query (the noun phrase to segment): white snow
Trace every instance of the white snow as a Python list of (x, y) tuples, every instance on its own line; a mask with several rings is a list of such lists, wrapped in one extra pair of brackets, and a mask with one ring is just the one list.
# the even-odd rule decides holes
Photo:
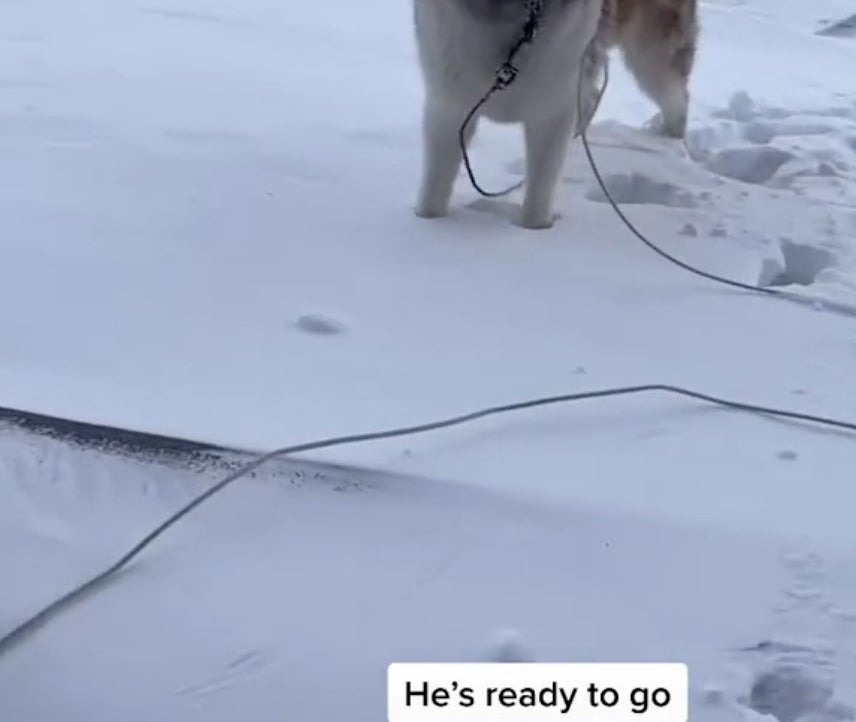
[[(516, 199), (484, 202), (461, 179), (449, 219), (420, 222), (411, 211), (419, 162), (420, 86), (407, 1), (157, 0), (5, 0), (0, 6), (0, 406), (256, 449), (411, 423), (529, 397), (648, 382), (682, 385), (735, 399), (856, 420), (852, 372), (856, 349), (856, 318), (716, 287), (666, 264), (631, 237), (601, 197), (579, 147), (573, 148), (560, 194), (561, 221), (549, 232), (527, 233), (509, 220)], [(754, 715), (738, 701), (761, 670), (789, 656), (776, 644), (759, 656), (734, 651), (766, 640), (801, 644), (800, 670), (836, 678), (835, 696), (806, 713), (840, 719), (856, 700), (853, 436), (738, 415), (661, 395), (528, 412), (424, 437), (331, 450), (234, 487), (171, 531), (135, 568), (0, 660), (0, 718), (24, 722), (272, 720), (383, 719), (385, 665), (392, 661), (460, 661), (488, 653), (503, 628), (520, 631), (514, 649), (545, 661), (672, 660), (690, 663), (693, 718), (742, 719)], [(856, 54), (856, 42), (815, 32), (854, 11), (850, 0), (711, 0), (703, 4), (703, 32), (687, 148), (643, 129), (653, 110), (617, 63), (591, 138), (597, 160), (633, 221), (665, 249), (698, 266), (745, 282), (798, 283), (787, 288), (856, 308)], [(117, 555), (223, 469), (195, 472), (70, 447), (9, 428), (0, 439), (0, 632)], [(491, 126), (477, 141), (473, 159), (485, 185), (500, 187), (521, 177), (518, 132)]]

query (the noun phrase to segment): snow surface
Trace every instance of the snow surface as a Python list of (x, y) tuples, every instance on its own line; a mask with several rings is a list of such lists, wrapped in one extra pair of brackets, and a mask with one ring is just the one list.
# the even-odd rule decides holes
[[(255, 449), (415, 422), (533, 396), (647, 382), (680, 384), (732, 398), (853, 419), (856, 318), (716, 288), (663, 263), (633, 239), (604, 202), (578, 148), (573, 148), (560, 195), (561, 220), (551, 232), (529, 233), (510, 223), (514, 199), (485, 203), (461, 181), (449, 219), (424, 223), (410, 211), (418, 172), (420, 88), (407, 1), (297, 3), (268, 0), (5, 0), (0, 6), (0, 335), (0, 404), (38, 412)], [(499, 629), (516, 628), (537, 660), (676, 660), (690, 663), (694, 718), (739, 719), (754, 715), (741, 702), (757, 676), (795, 656), (813, 694), (772, 673), (791, 701), (774, 714), (845, 719), (856, 700), (856, 591), (853, 438), (653, 396), (526, 413), (420, 438), (332, 450), (233, 488), (168, 535), (138, 566), (0, 661), (0, 719), (19, 722), (280, 720), (383, 719), (385, 665), (392, 661), (478, 659)], [(815, 33), (853, 10), (851, 0), (713, 0), (703, 4), (703, 35), (687, 147), (655, 137), (642, 127), (653, 110), (617, 63), (591, 138), (599, 164), (630, 216), (664, 248), (703, 268), (751, 283), (798, 283), (794, 290), (856, 306), (856, 42)], [(9, 428), (0, 438), (0, 631), (110, 560), (223, 469), (188, 470), (78, 449)], [(485, 185), (504, 186), (523, 170), (518, 132), (493, 126), (478, 138), (474, 158)], [(324, 462), (374, 469), (331, 472)], [(734, 650), (769, 640), (755, 655)]]

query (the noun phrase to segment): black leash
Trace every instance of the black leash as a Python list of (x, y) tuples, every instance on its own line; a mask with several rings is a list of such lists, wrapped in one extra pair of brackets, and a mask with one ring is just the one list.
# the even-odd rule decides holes
[(471, 183), (477, 192), (488, 198), (495, 198), (505, 196), (523, 187), (523, 181), (501, 191), (494, 192), (483, 189), (477, 181), (469, 157), (466, 138), (469, 127), (481, 109), (495, 93), (505, 89), (515, 81), (520, 70), (514, 63), (523, 47), (533, 42), (540, 28), (544, 9), (545, 0), (526, 0), (525, 5), (526, 16), (520, 36), (512, 46), (505, 61), (497, 70), (494, 83), (469, 112), (459, 130), (459, 142), (465, 167)]

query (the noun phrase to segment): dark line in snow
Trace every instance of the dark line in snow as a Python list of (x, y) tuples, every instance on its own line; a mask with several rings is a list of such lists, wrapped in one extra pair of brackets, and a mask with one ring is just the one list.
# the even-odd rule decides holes
[(120, 451), (135, 455), (141, 454), (185, 458), (201, 459), (223, 454), (246, 454), (246, 451), (180, 438), (90, 423), (15, 409), (0, 407), (0, 422), (4, 422), (25, 431), (99, 450)]

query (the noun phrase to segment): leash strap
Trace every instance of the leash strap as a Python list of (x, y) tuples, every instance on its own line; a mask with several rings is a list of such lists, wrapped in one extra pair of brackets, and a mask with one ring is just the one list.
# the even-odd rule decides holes
[(520, 37), (510, 50), (507, 59), (497, 70), (495, 82), (491, 92), (497, 90), (503, 90), (513, 83), (517, 76), (519, 70), (513, 62), (524, 45), (531, 44), (534, 40), (540, 28), (542, 16), (544, 12), (545, 0), (525, 0), (524, 6), (526, 11), (526, 16)]

